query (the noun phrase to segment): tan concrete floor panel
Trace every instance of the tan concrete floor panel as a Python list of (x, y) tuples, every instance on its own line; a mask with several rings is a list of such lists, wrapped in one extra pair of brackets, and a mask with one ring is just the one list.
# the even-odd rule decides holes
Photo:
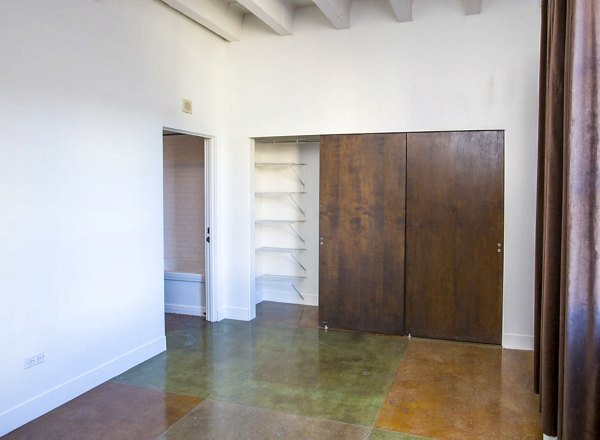
[(533, 392), (532, 378), (533, 360), (532, 352), (502, 349), (498, 347), (473, 344), (419, 339), (413, 338), (376, 422), (375, 427), (442, 439), (461, 440), (491, 439), (498, 440), (537, 440), (541, 438), (537, 396)]

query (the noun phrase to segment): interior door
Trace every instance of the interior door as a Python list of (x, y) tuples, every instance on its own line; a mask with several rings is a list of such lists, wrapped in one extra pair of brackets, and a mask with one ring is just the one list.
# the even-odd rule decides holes
[(320, 233), (319, 274), (319, 319), (322, 324), (334, 328), (396, 334), (403, 334), (404, 324), (404, 286), (406, 134), (333, 135), (321, 137), (320, 152)]
[(406, 332), (416, 336), (500, 344), (502, 332), (503, 215), (503, 176), (504, 162), (503, 131), (474, 131), (468, 132), (411, 133), (407, 137), (407, 187)]

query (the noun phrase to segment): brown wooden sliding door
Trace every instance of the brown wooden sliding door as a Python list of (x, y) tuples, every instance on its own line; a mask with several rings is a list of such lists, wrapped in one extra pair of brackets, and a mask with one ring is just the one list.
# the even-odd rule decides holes
[(333, 328), (397, 334), (402, 334), (404, 329), (404, 279), (406, 134), (369, 134), (365, 135), (334, 135), (321, 137), (320, 154), (320, 215), (319, 320)]
[(410, 133), (407, 139), (407, 199), (406, 332), (417, 336), (500, 344), (502, 332), (503, 207), (503, 131), (478, 131), (472, 132)]

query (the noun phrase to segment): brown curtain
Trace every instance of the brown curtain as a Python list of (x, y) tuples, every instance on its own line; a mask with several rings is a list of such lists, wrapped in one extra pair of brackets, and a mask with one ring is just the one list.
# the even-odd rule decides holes
[(540, 108), (537, 205), (535, 299), (535, 386), (540, 395), (543, 433), (566, 440), (600, 440), (600, 156), (600, 77), (600, 0), (543, 0), (540, 75)]

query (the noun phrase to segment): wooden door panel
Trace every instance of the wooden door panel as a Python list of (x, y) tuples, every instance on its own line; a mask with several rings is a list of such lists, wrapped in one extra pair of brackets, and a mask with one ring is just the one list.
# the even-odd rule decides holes
[[(502, 314), (503, 211), (503, 133), (498, 131), (415, 133), (408, 134), (407, 161), (407, 235), (406, 296), (407, 332), (417, 336), (501, 344)], [(498, 242), (502, 252), (498, 252)]]
[(321, 137), (320, 210), (320, 236), (324, 237), (320, 252), (319, 287), (319, 313), (321, 322), (327, 322), (330, 327), (375, 332), (402, 334), (404, 323), (404, 262), (406, 134), (370, 134), (366, 135), (334, 135)]

